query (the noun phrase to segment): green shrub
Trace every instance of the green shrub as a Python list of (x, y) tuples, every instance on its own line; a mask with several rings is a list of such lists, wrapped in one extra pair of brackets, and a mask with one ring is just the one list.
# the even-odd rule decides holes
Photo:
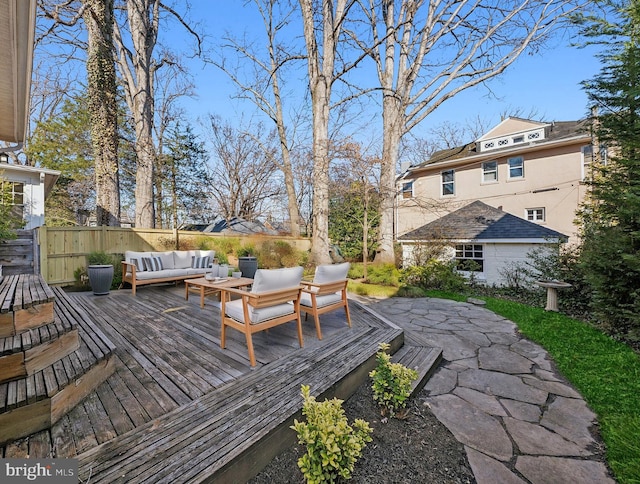
[(364, 268), (362, 263), (357, 263), (351, 262), (347, 277), (350, 279), (362, 279), (364, 276)]
[(419, 287), (415, 286), (401, 286), (398, 290), (396, 296), (399, 297), (416, 298), (425, 297), (425, 290)]
[(238, 258), (239, 257), (250, 257), (254, 255), (255, 251), (255, 246), (250, 244), (246, 245), (239, 248), (236, 253)]
[(303, 265), (305, 258), (302, 253), (286, 241), (279, 241), (265, 240), (260, 246), (255, 248), (254, 253), (258, 260), (259, 267), (264, 268), (274, 268), (293, 267), (299, 265)]
[(240, 247), (241, 246), (240, 239), (236, 237), (222, 237), (213, 239), (209, 238), (205, 238), (211, 243), (207, 248), (198, 247), (204, 250), (208, 249), (212, 249), (216, 250), (216, 255), (217, 257), (223, 254), (227, 256), (231, 254), (235, 254)]
[(308, 483), (314, 483), (335, 482), (341, 479), (350, 479), (356, 461), (361, 455), (366, 443), (372, 440), (370, 436), (372, 430), (367, 422), (361, 419), (355, 419), (353, 426), (349, 425), (342, 406), (343, 401), (336, 398), (319, 402), (310, 394), (310, 387), (302, 384), (301, 393), (304, 401), (302, 412), (306, 418), (306, 422), (300, 422), (296, 419), (291, 428), (297, 432), (299, 443), (306, 446), (306, 453), (298, 461), (298, 465)]
[(400, 277), (401, 285), (414, 286), (429, 290), (459, 291), (464, 290), (467, 281), (464, 276), (457, 272), (455, 266), (455, 262), (446, 262), (436, 259), (430, 259), (424, 265), (418, 266), (411, 266), (401, 270)]
[(367, 266), (367, 283), (374, 284), (398, 287), (399, 285), (399, 279), (400, 273), (394, 264), (371, 264)]
[(114, 257), (110, 254), (103, 251), (95, 251), (90, 253), (87, 257), (87, 261), (88, 265), (114, 265)]
[(379, 350), (376, 355), (377, 365), (375, 369), (371, 371), (369, 375), (373, 381), (372, 387), (374, 396), (372, 397), (381, 405), (383, 415), (387, 415), (391, 417), (397, 416), (401, 417), (405, 415), (407, 400), (411, 394), (411, 389), (412, 381), (418, 378), (416, 370), (410, 369), (399, 363), (391, 363), (391, 357), (387, 352), (391, 346), (386, 343), (380, 343)]

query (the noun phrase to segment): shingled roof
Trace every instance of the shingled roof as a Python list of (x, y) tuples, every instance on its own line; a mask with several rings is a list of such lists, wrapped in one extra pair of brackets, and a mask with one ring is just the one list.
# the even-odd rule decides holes
[[(542, 145), (548, 143), (559, 141), (581, 135), (587, 134), (587, 120), (581, 120), (579, 121), (556, 121), (548, 124), (546, 128), (546, 136), (541, 140), (528, 142), (526, 146)], [(429, 159), (412, 168), (421, 168), (435, 163), (456, 160), (482, 154), (478, 149), (476, 140), (465, 145), (446, 149), (435, 152)], [(491, 156), (499, 156), (501, 151), (506, 151), (513, 150), (513, 145), (508, 147), (491, 150)]]
[(556, 231), (513, 215), (490, 206), (480, 201), (475, 201), (463, 207), (432, 222), (399, 237), (399, 240), (467, 240), (534, 239), (555, 239), (566, 240), (567, 236)]

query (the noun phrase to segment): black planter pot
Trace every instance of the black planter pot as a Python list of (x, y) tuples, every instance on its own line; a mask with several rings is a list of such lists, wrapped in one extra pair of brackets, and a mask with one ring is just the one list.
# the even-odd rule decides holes
[(114, 270), (113, 265), (88, 265), (88, 275), (91, 287), (94, 295), (104, 295), (109, 294), (110, 288), (113, 280)]
[(239, 269), (242, 273), (242, 276), (248, 278), (254, 278), (257, 267), (258, 269), (257, 257), (246, 256), (244, 257), (238, 257), (238, 263)]

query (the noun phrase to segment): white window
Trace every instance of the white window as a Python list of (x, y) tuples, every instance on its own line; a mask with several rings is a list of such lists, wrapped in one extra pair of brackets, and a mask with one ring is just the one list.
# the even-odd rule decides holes
[(522, 178), (524, 177), (524, 162), (523, 157), (508, 158), (508, 165), (509, 179)]
[(460, 244), (455, 246), (455, 257), (457, 270), (473, 272), (483, 272), (483, 246), (480, 244)]
[(404, 182), (402, 186), (402, 198), (406, 199), (409, 198), (413, 198), (413, 181), (408, 181), (410, 182)]
[(2, 189), (6, 199), (0, 200), (0, 203), (8, 203), (12, 205), (11, 216), (19, 219), (23, 219), (24, 209), (24, 184), (20, 182), (14, 182), (3, 180), (0, 184), (0, 189)]
[(482, 162), (482, 183), (498, 182), (498, 169), (496, 161), (491, 161), (487, 162)]
[(455, 176), (455, 170), (447, 170), (442, 172), (441, 171), (442, 188), (441, 192), (442, 196), (448, 196), (455, 195), (455, 184), (454, 180)]
[(545, 222), (545, 207), (539, 207), (537, 208), (530, 208), (526, 209), (526, 220), (533, 222)]
[(24, 205), (24, 184), (20, 182), (13, 182), (4, 180), (2, 183), (2, 190), (5, 191), (9, 204), (21, 206)]

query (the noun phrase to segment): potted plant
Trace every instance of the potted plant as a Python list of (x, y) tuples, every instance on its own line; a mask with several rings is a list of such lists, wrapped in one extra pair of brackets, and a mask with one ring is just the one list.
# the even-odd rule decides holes
[(105, 252), (103, 251), (89, 253), (87, 271), (90, 284), (94, 295), (104, 295), (109, 294), (114, 275), (113, 257)]
[(238, 267), (243, 277), (254, 278), (258, 265), (257, 258), (252, 255), (253, 249), (247, 246), (248, 247), (242, 247), (237, 251), (238, 259)]

